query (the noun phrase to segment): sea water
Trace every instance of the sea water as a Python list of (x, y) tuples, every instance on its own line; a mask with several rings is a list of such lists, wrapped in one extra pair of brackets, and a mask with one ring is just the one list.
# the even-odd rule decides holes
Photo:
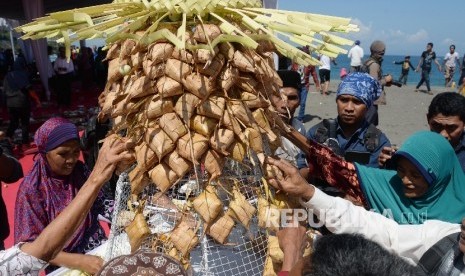
[[(403, 61), (405, 56), (391, 55), (385, 55), (382, 64), (382, 68), (383, 74), (391, 74), (395, 81), (399, 79), (401, 73), (402, 65), (393, 64), (394, 61)], [(336, 60), (337, 65), (331, 64), (331, 80), (337, 80), (340, 78), (339, 75), (341, 68), (345, 67), (348, 71), (350, 68), (350, 59), (345, 55), (339, 55)], [(433, 67), (431, 71), (430, 78), (430, 85), (435, 86), (444, 87), (444, 83), (445, 81), (443, 72), (439, 72), (435, 63), (433, 63)], [(418, 73), (411, 69), (409, 71), (407, 86), (416, 86), (419, 81), (421, 77), (421, 69)], [(411, 56), (410, 60), (414, 68), (416, 68), (420, 60), (420, 56)], [(457, 83), (459, 82), (460, 72), (459, 67), (456, 67), (456, 71), (454, 75), (453, 80)], [(443, 68), (443, 56), (437, 56), (437, 60)], [(421, 88), (422, 89), (427, 89), (424, 83)], [(368, 56), (364, 56), (364, 60), (368, 58)], [(312, 82), (311, 77), (310, 80)]]

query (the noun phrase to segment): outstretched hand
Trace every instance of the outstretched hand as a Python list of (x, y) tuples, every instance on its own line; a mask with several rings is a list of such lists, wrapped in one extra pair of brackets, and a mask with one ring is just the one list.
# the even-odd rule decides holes
[(290, 163), (285, 160), (281, 159), (276, 159), (269, 157), (266, 160), (269, 164), (274, 165), (280, 169), (283, 172), (284, 178), (280, 180), (276, 179), (268, 179), (268, 182), (275, 188), (287, 193), (292, 196), (302, 197), (305, 201), (311, 199), (314, 193), (314, 187), (308, 184), (306, 180), (301, 176), (297, 168)]
[(398, 149), (398, 147), (394, 145), (390, 147), (383, 147), (378, 158), (378, 163), (379, 167), (383, 167), (385, 166), (387, 161), (391, 159), (393, 155)]
[(110, 179), (115, 169), (119, 163), (125, 163), (130, 162), (135, 160), (133, 151), (134, 143), (128, 139), (120, 137), (115, 134), (113, 134), (105, 138), (104, 142), (99, 152), (99, 154), (93, 170), (91, 174), (90, 178), (100, 183), (104, 183)]
[(295, 220), (290, 226), (284, 228), (277, 232), (278, 242), (279, 240), (279, 245), (284, 254), (284, 259), (282, 267), (282, 271), (290, 271), (296, 264), (303, 255), (305, 248), (307, 244), (306, 239), (306, 228), (298, 224)]

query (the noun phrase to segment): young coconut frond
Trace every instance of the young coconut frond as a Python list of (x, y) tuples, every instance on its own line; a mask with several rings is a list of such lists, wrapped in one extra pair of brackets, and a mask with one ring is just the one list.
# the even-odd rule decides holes
[[(214, 47), (221, 43), (227, 41), (241, 44), (249, 48), (255, 49), (265, 41), (270, 41), (281, 54), (306, 65), (319, 63), (314, 58), (275, 36), (277, 32), (285, 35), (292, 41), (302, 46), (312, 45), (312, 50), (317, 53), (324, 51), (336, 54), (347, 52), (339, 46), (352, 45), (351, 41), (333, 34), (332, 32), (349, 32), (358, 31), (358, 27), (350, 23), (350, 19), (346, 18), (308, 13), (267, 9), (262, 8), (262, 0), (193, 0), (189, 1), (161, 0), (144, 1), (134, 0), (115, 0), (113, 3), (65, 11), (55, 12), (15, 29), (19, 32), (24, 33), (23, 39), (52, 38), (64, 43), (67, 47), (66, 56), (70, 57), (69, 45), (75, 41), (86, 39), (103, 38), (110, 45), (129, 38), (133, 41), (132, 50), (146, 48), (151, 44), (158, 41), (166, 41), (175, 46), (178, 50), (185, 49), (191, 50), (200, 49), (207, 50), (214, 54)], [(197, 18), (202, 18), (204, 23), (214, 23), (196, 32), (192, 38), (199, 43), (192, 43), (188, 38), (188, 30)], [(165, 29), (167, 23), (178, 23), (172, 27), (172, 31)], [(157, 54), (156, 50), (152, 52), (153, 56)]]
[[(220, 243), (225, 243), (236, 221), (246, 227), (257, 214), (257, 209), (238, 186), (231, 191), (229, 205), (219, 194), (219, 190), (210, 190), (214, 182), (221, 183), (222, 174), (231, 173), (223, 166), (231, 160), (246, 163), (258, 159), (264, 176), (283, 178), (277, 167), (263, 164), (264, 156), (274, 154), (269, 151), (281, 145), (281, 135), (292, 131), (277, 113), (270, 100), (270, 95), (276, 95), (283, 83), (274, 69), (273, 53), (279, 53), (302, 65), (319, 64), (312, 54), (321, 53), (333, 57), (346, 52), (344, 47), (353, 43), (335, 33), (357, 31), (357, 26), (350, 24), (350, 19), (309, 13), (263, 9), (261, 0), (116, 0), (108, 4), (52, 13), (15, 29), (24, 33), (23, 39), (50, 38), (66, 44), (66, 57), (70, 57), (70, 46), (73, 41), (97, 38), (105, 39), (109, 66), (107, 83), (102, 94), (106, 96), (100, 116), (113, 118), (113, 132), (123, 132), (136, 142), (137, 164), (129, 175), (132, 194), (141, 196), (154, 184), (161, 193), (175, 191), (193, 168), (199, 184), (199, 166), (203, 176), (209, 175), (208, 189), (200, 190), (192, 208), (181, 208), (186, 215), (196, 211), (205, 223), (205, 233)], [(182, 220), (163, 242), (172, 244), (168, 253), (184, 261), (189, 260), (189, 253), (199, 241), (199, 232)], [(258, 213), (260, 226), (276, 231), (276, 228), (267, 226), (266, 221), (280, 219), (271, 212), (291, 205), (289, 198), (280, 198), (278, 193), (274, 199), (269, 198), (258, 201)], [(150, 232), (140, 210), (127, 228), (132, 249), (136, 249)], [(308, 47), (310, 53), (305, 53), (290, 43)], [(286, 40), (279, 39), (276, 34), (281, 34)], [(265, 186), (262, 191), (271, 191)], [(229, 209), (223, 213), (223, 206)]]

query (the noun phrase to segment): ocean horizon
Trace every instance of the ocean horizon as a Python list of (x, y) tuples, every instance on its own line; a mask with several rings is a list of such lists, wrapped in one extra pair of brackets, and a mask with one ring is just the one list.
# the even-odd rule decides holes
[[(405, 56), (397, 55), (385, 55), (382, 64), (382, 68), (383, 74), (390, 74), (393, 76), (394, 80), (398, 80), (400, 76), (402, 66), (400, 65), (393, 64), (394, 61), (403, 61)], [(340, 79), (339, 75), (342, 68), (350, 69), (350, 59), (345, 55), (339, 55), (336, 59), (337, 65), (331, 64), (331, 80), (338, 80)], [(445, 81), (443, 72), (439, 72), (436, 65), (434, 63), (433, 66), (430, 77), (430, 83), (432, 87), (444, 87)], [(416, 86), (420, 80), (421, 76), (421, 72), (416, 72), (413, 70), (411, 68), (408, 77), (407, 86)], [(414, 68), (416, 68), (420, 59), (420, 56), (411, 56), (411, 62)], [(458, 66), (452, 80), (454, 80), (458, 86), (458, 81), (461, 73)], [(443, 56), (439, 56), (436, 52), (438, 61), (443, 67)], [(424, 83), (419, 89), (426, 89), (426, 85)], [(369, 57), (365, 55), (364, 60), (365, 60)], [(311, 79), (311, 83), (313, 83)]]

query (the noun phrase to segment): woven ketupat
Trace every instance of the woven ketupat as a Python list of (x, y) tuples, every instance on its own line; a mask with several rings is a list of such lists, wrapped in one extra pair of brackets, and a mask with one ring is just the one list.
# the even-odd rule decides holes
[[(112, 117), (114, 132), (123, 132), (137, 143), (137, 165), (130, 176), (133, 194), (143, 193), (150, 180), (162, 192), (169, 191), (194, 168), (203, 168), (205, 173), (195, 176), (208, 179), (207, 187), (223, 176), (224, 164), (230, 159), (240, 162), (254, 159), (253, 154), (258, 154), (260, 165), (266, 175), (280, 177), (280, 172), (271, 166), (263, 167), (264, 156), (280, 145), (280, 131), (288, 130), (271, 104), (270, 97), (274, 94), (278, 96), (282, 83), (274, 69), (273, 53), (277, 52), (302, 65), (319, 64), (312, 54), (319, 53), (334, 57), (347, 51), (341, 47), (352, 45), (352, 41), (336, 36), (334, 32), (350, 32), (358, 29), (346, 18), (296, 12), (263, 9), (261, 0), (194, 0), (190, 1), (168, 0), (117, 0), (108, 4), (54, 13), (18, 28), (24, 39), (55, 38), (67, 46), (66, 56), (70, 56), (69, 44), (80, 39), (104, 38), (108, 45), (107, 59), (109, 66), (108, 80), (104, 92), (105, 99), (99, 118)], [(227, 212), (205, 217), (200, 213), (205, 222), (211, 222), (209, 235), (221, 243), (228, 238), (217, 234), (217, 229), (232, 227), (230, 217), (247, 227), (256, 210), (239, 190), (233, 189)], [(275, 32), (302, 46), (308, 45), (311, 53), (306, 53), (276, 37)], [(176, 251), (187, 255), (192, 246), (186, 247), (179, 242)], [(172, 240), (182, 228), (181, 223), (173, 232)], [(193, 194), (200, 196), (202, 191)]]

